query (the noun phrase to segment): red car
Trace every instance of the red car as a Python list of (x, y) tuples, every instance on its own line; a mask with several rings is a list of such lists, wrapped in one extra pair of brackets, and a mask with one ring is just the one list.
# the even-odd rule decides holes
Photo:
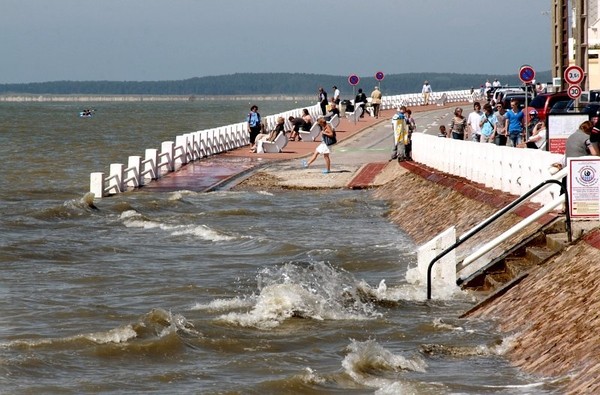
[(545, 121), (546, 117), (553, 105), (559, 102), (565, 101), (566, 102), (570, 101), (571, 99), (566, 92), (557, 92), (555, 93), (542, 93), (537, 95), (529, 104), (526, 114), (528, 114), (533, 109), (537, 110), (538, 117), (541, 121)]

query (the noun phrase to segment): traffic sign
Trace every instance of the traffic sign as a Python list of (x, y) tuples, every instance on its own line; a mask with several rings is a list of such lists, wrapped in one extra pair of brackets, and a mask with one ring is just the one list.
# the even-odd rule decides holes
[(384, 73), (380, 71), (378, 71), (375, 75), (375, 79), (378, 81), (380, 81), (384, 79)]
[(520, 80), (524, 83), (528, 83), (532, 82), (535, 78), (535, 72), (533, 68), (531, 66), (527, 65), (522, 65), (519, 71), (519, 76)]
[(581, 88), (577, 85), (569, 85), (568, 89), (567, 90), (568, 96), (572, 99), (576, 99), (580, 97), (582, 92)]
[(348, 81), (350, 85), (355, 86), (359, 83), (360, 79), (358, 76), (353, 74), (348, 77)]
[(584, 76), (584, 72), (582, 68), (576, 65), (571, 65), (565, 69), (564, 76), (565, 81), (569, 84), (574, 85), (578, 84), (583, 80)]

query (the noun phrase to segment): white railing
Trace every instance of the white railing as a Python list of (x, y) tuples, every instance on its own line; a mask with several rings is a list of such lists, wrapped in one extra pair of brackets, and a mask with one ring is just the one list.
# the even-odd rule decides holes
[[(383, 109), (394, 109), (404, 105), (408, 107), (412, 106), (416, 106), (424, 104), (424, 99), (422, 93), (411, 93), (409, 94), (403, 94), (383, 97), (381, 107)], [(440, 105), (457, 102), (465, 102), (472, 101), (473, 98), (470, 90), (459, 90), (457, 91), (435, 92), (430, 95), (430, 103), (434, 103)]]
[[(506, 192), (518, 196), (522, 195), (537, 185), (542, 181), (550, 178), (549, 168), (551, 164), (562, 161), (562, 155), (540, 150), (499, 146), (489, 143), (481, 143), (444, 138), (418, 133), (412, 135), (412, 155), (414, 160), (431, 168), (453, 175), (462, 177), (490, 188)], [(558, 195), (560, 188), (556, 186), (552, 186), (533, 198), (533, 201), (544, 205), (551, 202)]]
[[(246, 124), (243, 122), (221, 127), (184, 134), (176, 137), (175, 141), (166, 141), (161, 143), (160, 149), (146, 149), (144, 158), (137, 156), (129, 156), (127, 168), (121, 163), (110, 164), (108, 177), (102, 172), (90, 173), (90, 191), (97, 198), (119, 193), (138, 188), (171, 172), (178, 170), (187, 163), (248, 145), (249, 141), (249, 136), (246, 130)], [(263, 120), (268, 131), (275, 128), (277, 118), (281, 116), (286, 120), (286, 127), (291, 130), (292, 126), (288, 120), (289, 116), (298, 117), (302, 116), (302, 107), (274, 115), (266, 116)], [(316, 119), (321, 114), (320, 106), (314, 105), (307, 108), (311, 116)]]

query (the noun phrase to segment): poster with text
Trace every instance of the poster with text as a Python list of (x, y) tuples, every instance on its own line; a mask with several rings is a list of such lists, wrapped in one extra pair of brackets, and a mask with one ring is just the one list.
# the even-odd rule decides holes
[(569, 158), (567, 164), (569, 171), (568, 180), (569, 202), (569, 211), (572, 218), (598, 219), (600, 215), (600, 157), (581, 157), (579, 158)]

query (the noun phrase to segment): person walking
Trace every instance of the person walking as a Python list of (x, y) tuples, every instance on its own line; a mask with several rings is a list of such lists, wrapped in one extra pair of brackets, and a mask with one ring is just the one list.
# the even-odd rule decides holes
[(524, 116), (523, 112), (519, 107), (519, 102), (516, 100), (511, 100), (510, 104), (512, 108), (506, 112), (505, 121), (505, 128), (508, 132), (508, 137), (511, 142), (513, 147), (517, 147), (521, 142), (521, 137), (523, 129), (524, 120)]
[(507, 142), (507, 131), (505, 121), (506, 111), (504, 108), (503, 104), (500, 102), (495, 105), (497, 111), (495, 112), (496, 120), (496, 128), (494, 140), (494, 143), (499, 146), (506, 146)]
[(340, 91), (337, 86), (333, 85), (335, 86), (332, 87), (334, 91), (333, 96), (333, 100), (336, 105), (339, 105), (340, 103), (340, 95), (341, 95)]
[(361, 87), (360, 89), (359, 87), (357, 95), (355, 97), (355, 102), (354, 100), (355, 107), (360, 107), (362, 108), (362, 112), (360, 116), (361, 119), (365, 116), (366, 108), (365, 108), (368, 101), (366, 95), (363, 91)]
[(406, 160), (412, 161), (412, 136), (414, 131), (416, 131), (416, 123), (412, 115), (412, 111), (407, 108), (405, 114), (406, 123), (408, 131), (408, 135), (407, 142), (405, 146), (405, 152)]
[(248, 132), (250, 136), (249, 140), (251, 146), (250, 151), (253, 152), (255, 151), (255, 144), (257, 136), (261, 133), (261, 117), (258, 111), (258, 106), (252, 105), (246, 119), (247, 132)]
[(321, 86), (318, 90), (318, 102), (319, 102), (322, 113), (324, 116), (327, 112), (327, 108), (328, 102), (327, 93)]
[(372, 90), (371, 97), (372, 101), (371, 101), (373, 109), (373, 113), (376, 119), (378, 119), (379, 111), (382, 99), (382, 94), (380, 91), (378, 86), (375, 86), (373, 92)]
[(484, 143), (493, 142), (493, 140), (496, 129), (497, 120), (492, 107), (490, 103), (486, 103), (483, 108), (484, 112), (480, 119), (480, 122), (479, 122), (481, 134), (480, 142)]
[(429, 83), (429, 81), (425, 80), (422, 89), (422, 93), (424, 102), (423, 105), (428, 105), (429, 103), (430, 96), (432, 92), (432, 89)]
[(481, 138), (481, 130), (480, 121), (483, 114), (481, 110), (481, 104), (476, 101), (473, 105), (473, 110), (468, 116), (467, 121), (467, 125), (469, 128), (469, 132), (473, 141), (479, 142)]
[(329, 147), (333, 145), (337, 142), (335, 130), (327, 122), (324, 118), (319, 118), (317, 122), (321, 128), (321, 142), (316, 148), (312, 156), (308, 162), (304, 160), (302, 162), (303, 167), (308, 168), (317, 158), (319, 154), (322, 154), (326, 165), (326, 169), (322, 171), (323, 174), (327, 174), (331, 172), (331, 166), (330, 155), (331, 151)]
[(464, 109), (457, 107), (454, 112), (454, 115), (449, 126), (450, 132), (447, 137), (459, 140), (464, 140), (469, 137), (466, 136), (467, 122), (466, 118), (462, 114)]

